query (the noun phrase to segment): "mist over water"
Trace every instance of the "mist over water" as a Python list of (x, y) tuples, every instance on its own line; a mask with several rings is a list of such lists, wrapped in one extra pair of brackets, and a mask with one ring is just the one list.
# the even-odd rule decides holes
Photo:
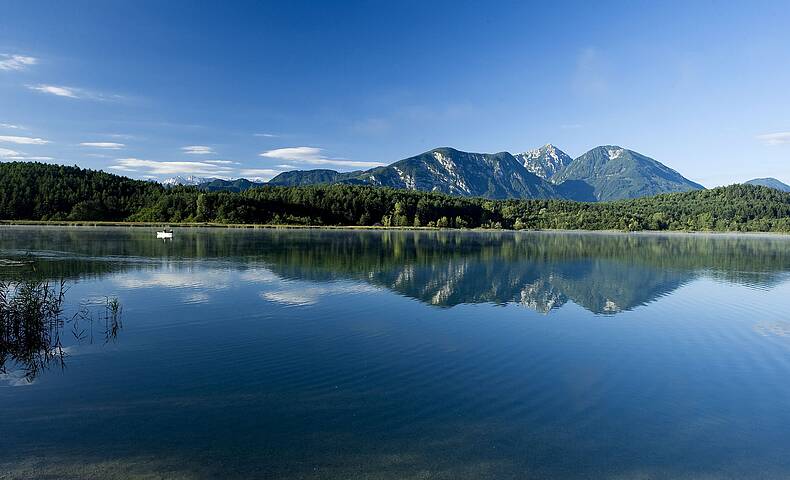
[(29, 382), (13, 358), (5, 358), (0, 383), (0, 470), (15, 478), (121, 478), (151, 475), (179, 478), (782, 478), (790, 475), (790, 283), (790, 237), (747, 236), (493, 232), (176, 229), (174, 241), (157, 240), (149, 228), (2, 227), (0, 235), (0, 281), (66, 279), (65, 314), (112, 296), (123, 305), (123, 326), (112, 342), (85, 342), (64, 334), (65, 366), (43, 369)]

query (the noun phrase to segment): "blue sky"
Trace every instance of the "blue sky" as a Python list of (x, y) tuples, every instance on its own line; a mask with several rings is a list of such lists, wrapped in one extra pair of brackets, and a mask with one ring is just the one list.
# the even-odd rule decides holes
[(487, 2), (149, 1), (3, 1), (0, 21), (0, 160), (29, 159), (101, 169), (140, 178), (182, 175), (269, 177), (282, 170), (315, 168), (356, 169), (391, 162), (443, 145), (478, 152), (509, 151), (515, 153), (551, 142), (575, 157), (596, 145), (616, 144), (647, 154), (709, 187), (770, 175), (790, 183), (790, 9), (787, 2)]

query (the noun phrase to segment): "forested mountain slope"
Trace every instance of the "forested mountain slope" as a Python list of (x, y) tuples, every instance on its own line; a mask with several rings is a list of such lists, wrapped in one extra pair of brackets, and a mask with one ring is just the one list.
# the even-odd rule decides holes
[(575, 159), (551, 180), (559, 185), (562, 193), (565, 198), (583, 201), (607, 201), (656, 195), (662, 193), (681, 192), (705, 188), (701, 185), (687, 179), (674, 170), (653, 159), (639, 153), (617, 146), (608, 145), (595, 148)]

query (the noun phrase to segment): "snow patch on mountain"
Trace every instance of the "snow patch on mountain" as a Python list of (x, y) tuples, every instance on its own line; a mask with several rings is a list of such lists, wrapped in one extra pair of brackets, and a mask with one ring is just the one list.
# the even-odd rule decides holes
[(416, 190), (416, 183), (413, 177), (403, 172), (400, 168), (393, 166), (393, 168), (397, 173), (402, 182), (405, 184), (406, 188), (412, 190)]
[(455, 169), (455, 165), (452, 160), (452, 159), (446, 156), (441, 152), (433, 152), (433, 156), (448, 173), (452, 173)]
[(464, 180), (459, 174), (456, 166), (452, 158), (443, 154), (443, 153), (439, 151), (432, 152), (433, 156), (442, 167), (446, 171), (447, 175), (442, 175), (442, 177), (451, 183), (448, 187), (451, 191), (456, 191), (459, 193), (471, 194), (471, 190)]

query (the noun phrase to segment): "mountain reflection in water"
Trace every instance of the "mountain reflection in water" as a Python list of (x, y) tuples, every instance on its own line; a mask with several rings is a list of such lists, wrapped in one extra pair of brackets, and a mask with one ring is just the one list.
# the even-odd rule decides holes
[[(435, 478), (439, 479), (604, 478), (790, 478), (790, 398), (789, 237), (515, 232), (176, 229), (173, 242), (157, 241), (154, 228), (3, 227), (0, 236), (0, 282), (67, 283), (61, 339), (67, 368), (49, 368), (28, 382), (23, 361), (32, 353), (51, 351), (45, 342), (7, 343), (6, 374), (0, 374), (0, 471), (10, 478)], [(90, 345), (90, 323), (66, 323), (83, 306), (96, 308), (96, 320), (115, 296), (123, 306), (123, 329), (116, 341), (104, 344), (104, 332), (117, 334), (111, 323), (94, 322), (97, 341)]]
[[(616, 314), (648, 303), (701, 276), (763, 289), (781, 282), (790, 268), (790, 240), (776, 236), (613, 234), (521, 232), (265, 230), (185, 229), (178, 231), (176, 241), (166, 244), (154, 240), (147, 229), (7, 228), (0, 231), (0, 248), (8, 258), (33, 252), (41, 261), (36, 276), (49, 279), (93, 277), (106, 274), (158, 268), (163, 260), (180, 269), (195, 260), (214, 261), (225, 272), (264, 268), (280, 279), (319, 282), (348, 280), (368, 283), (440, 308), (469, 303), (518, 304), (545, 313), (572, 302), (596, 314)], [(14, 275), (13, 269), (0, 267), (0, 276)]]

